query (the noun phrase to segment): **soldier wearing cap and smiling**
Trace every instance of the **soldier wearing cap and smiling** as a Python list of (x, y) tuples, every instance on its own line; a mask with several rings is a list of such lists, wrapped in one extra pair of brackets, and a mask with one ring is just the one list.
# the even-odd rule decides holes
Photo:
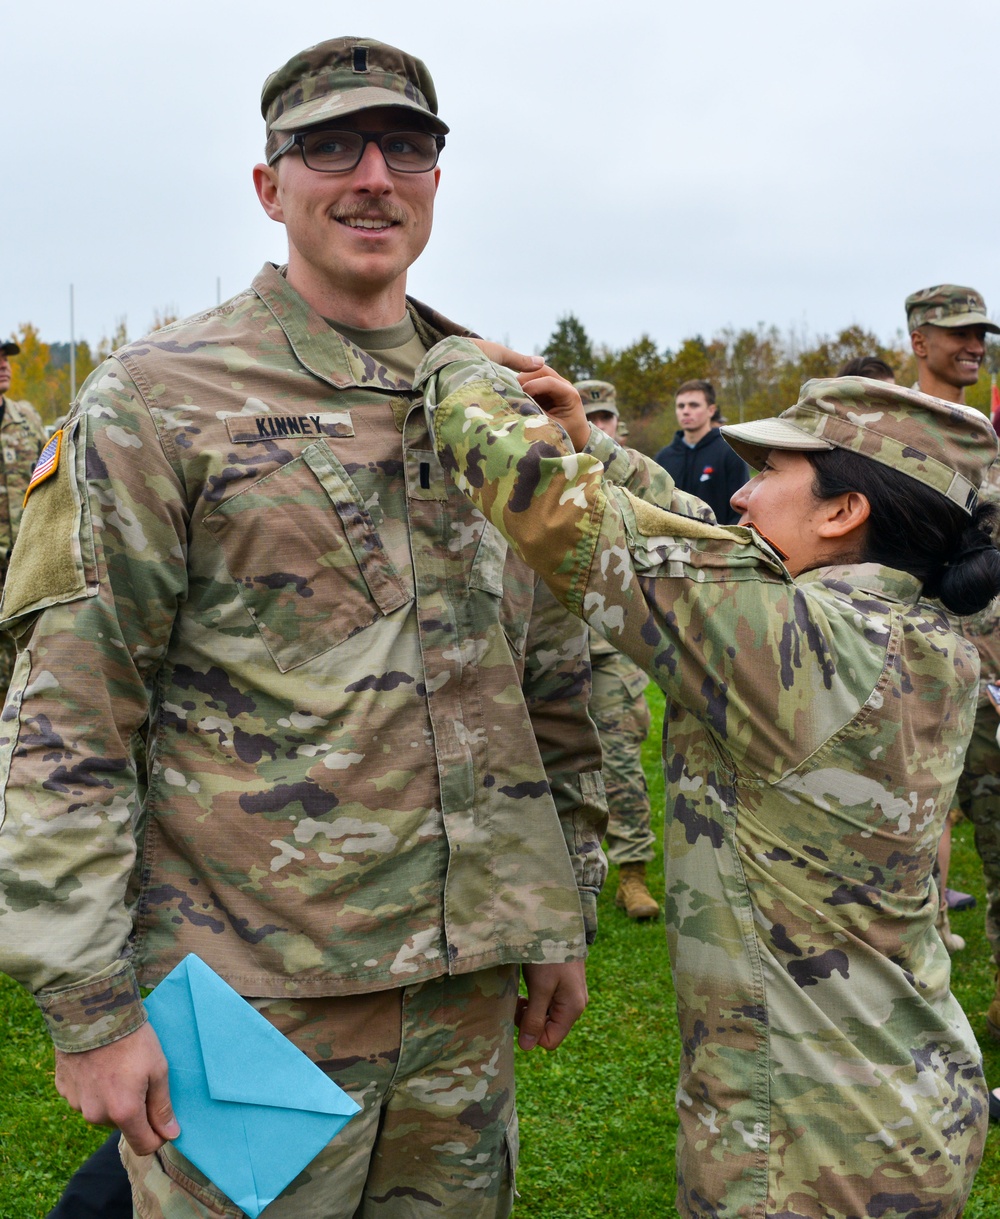
[[(987, 1097), (975, 1034), (949, 989), (950, 959), (934, 927), (933, 863), (974, 720), (979, 659), (948, 616), (977, 611), (1000, 591), (1000, 555), (990, 535), (993, 511), (977, 494), (997, 450), (997, 437), (981, 412), (865, 377), (810, 381), (781, 418), (724, 427), (724, 437), (760, 473), (733, 496), (740, 524), (724, 527), (691, 518), (688, 506), (650, 482), (649, 461), (588, 425), (577, 394), (535, 358), (450, 337), (429, 353), (420, 374), (435, 446), (468, 495), (566, 603), (642, 667), (665, 692), (664, 770), (668, 793), (666, 915), (683, 1048), (678, 1091), (677, 1207), (684, 1219), (763, 1215), (822, 1219), (959, 1217), (983, 1152)], [(528, 395), (545, 404), (562, 427), (540, 416)], [(522, 369), (518, 378), (493, 360)]]
[[(987, 1012), (986, 1025), (991, 1036), (1000, 1040), (1000, 751), (996, 745), (997, 713), (987, 693), (987, 684), (1000, 682), (1000, 610), (994, 604), (978, 614), (961, 622), (962, 632), (976, 647), (982, 661), (976, 722), (957, 792), (958, 805), (974, 827), (975, 843), (983, 865), (986, 894), (986, 931), (998, 972), (997, 990)], [(908, 295), (905, 305), (911, 344), (918, 363), (918, 385), (921, 391), (954, 403), (964, 403), (966, 388), (976, 383), (985, 354), (985, 334), (1000, 334), (1000, 328), (988, 318), (984, 297), (973, 288), (944, 283)], [(942, 897), (940, 929), (945, 942), (953, 952), (965, 944), (951, 929), (946, 904)], [(1000, 472), (992, 470), (984, 486), (984, 494), (1000, 503)], [(948, 849), (946, 845), (942, 870), (945, 880)]]
[[(0, 484), (4, 492), (0, 495), (0, 585), (1, 589), (20, 522), (25, 494), (35, 462), (45, 442), (45, 428), (39, 415), (30, 402), (11, 399), (8, 395), (13, 373), (9, 358), (21, 354), (18, 342), (9, 340), (0, 343), (0, 464)], [(15, 651), (12, 637), (5, 631), (0, 631), (0, 698), (6, 691), (13, 667)]]
[(906, 298), (905, 307), (912, 348), (918, 364), (918, 383), (920, 391), (953, 402), (964, 402), (965, 388), (976, 383), (985, 354), (985, 333), (1000, 334), (1000, 328), (987, 317), (984, 297), (974, 289), (952, 284), (944, 284), (917, 291)]
[[(538, 613), (535, 576), (462, 495), (433, 452), (413, 376), (428, 346), (461, 329), (405, 295), (407, 271), (428, 240), (445, 132), (430, 75), (420, 60), (376, 41), (343, 37), (298, 54), (265, 83), (266, 161), (253, 170), (260, 204), (288, 233), (288, 267), (266, 265), (245, 293), (121, 350), (90, 377), (65, 428), (57, 471), (31, 492), (3, 603), (3, 619), (19, 636), (19, 656), (0, 742), (6, 818), (0, 833), (0, 965), (35, 992), (57, 1047), (57, 1087), (91, 1121), (117, 1123), (139, 1214), (162, 1217), (236, 1213), (225, 1197), (177, 1152), (165, 1063), (138, 996), (194, 951), (363, 1104), (363, 1111), (268, 1209), (268, 1216), (506, 1216), (512, 1205), (516, 1142), (512, 1026), (522, 1047), (556, 1047), (586, 1004), (584, 963), (606, 865), (599, 846), (606, 820), (597, 735), (587, 713), (586, 627), (548, 599)], [(134, 741), (149, 739), (148, 766), (138, 766)]]

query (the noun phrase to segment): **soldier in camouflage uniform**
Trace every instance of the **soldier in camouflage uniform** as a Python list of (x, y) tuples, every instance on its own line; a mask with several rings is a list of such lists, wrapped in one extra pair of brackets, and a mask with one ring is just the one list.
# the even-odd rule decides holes
[[(994, 605), (961, 623), (962, 633), (975, 644), (982, 662), (976, 722), (957, 792), (959, 808), (973, 824), (975, 841), (983, 866), (986, 894), (986, 932), (1000, 972), (1000, 753), (996, 746), (997, 714), (988, 697), (985, 685), (1000, 681), (1000, 610)], [(990, 321), (983, 298), (975, 289), (946, 283), (918, 291), (906, 298), (907, 323), (918, 368), (918, 389), (948, 401), (964, 404), (966, 388), (976, 383), (985, 353), (985, 333), (1000, 333), (1000, 328)], [(940, 931), (951, 952), (964, 948), (965, 940), (951, 930), (946, 902), (941, 902)], [(987, 1015), (987, 1029), (993, 1037), (1000, 1038), (1000, 979)], [(1000, 472), (992, 470), (983, 493), (1000, 502)], [(947, 859), (950, 855), (950, 826), (946, 831), (942, 864), (943, 886), (947, 880)]]
[[(0, 486), (3, 492), (0, 496), (0, 589), (6, 576), (7, 567), (20, 522), (25, 494), (35, 462), (45, 442), (45, 429), (39, 414), (29, 402), (14, 400), (7, 396), (13, 372), (8, 358), (20, 354), (20, 345), (13, 341), (0, 342)], [(4, 695), (9, 684), (15, 656), (14, 642), (8, 632), (0, 630), (0, 696)]]
[(535, 614), (536, 576), (459, 492), (433, 452), (412, 373), (427, 347), (459, 328), (405, 295), (406, 271), (428, 240), (443, 132), (432, 81), (421, 61), (375, 41), (340, 38), (302, 52), (264, 84), (267, 162), (253, 171), (262, 206), (288, 230), (288, 268), (265, 265), (249, 289), (217, 308), (125, 347), (92, 374), (61, 437), (56, 468), (31, 491), (1, 610), (20, 643), (0, 744), (5, 819), (0, 836), (0, 966), (34, 991), (57, 1047), (57, 1086), (91, 1120), (117, 1123), (139, 1213), (150, 1219), (239, 1213), (167, 1140), (176, 1136), (162, 1055), (137, 990), (157, 983), (186, 953), (195, 952), (357, 1097), (364, 1110), (267, 1211), (270, 1216), (503, 1216), (511, 1210), (516, 1152), (512, 1027), (519, 1022), (521, 1048), (557, 1045), (586, 1003), (584, 963), (606, 865), (600, 847), (606, 820), (597, 736), (589, 717), (585, 626), (557, 605)]
[[(902, 388), (859, 378), (809, 382), (783, 417), (724, 429), (733, 446), (761, 473), (734, 496), (744, 525), (721, 527), (695, 519), (649, 471), (649, 461), (591, 428), (548, 372), (522, 357), (520, 379), (490, 363), (467, 340), (449, 339), (430, 352), (419, 373), (440, 458), (472, 500), (544, 578), (556, 596), (640, 663), (667, 695), (663, 756), (668, 790), (666, 913), (683, 1046), (679, 1085), (678, 1208), (685, 1219), (846, 1219), (960, 1215), (981, 1156), (987, 1118), (981, 1059), (969, 1022), (949, 990), (950, 959), (934, 927), (933, 861), (974, 719), (979, 658), (931, 595), (953, 608), (981, 607), (1000, 587), (1000, 560), (976, 492), (997, 452), (996, 438), (982, 414)], [(868, 488), (819, 495), (813, 488), (840, 468)], [(921, 518), (891, 541), (882, 525), (898, 527), (901, 495), (915, 503)], [(525, 390), (557, 406), (571, 437), (537, 411)], [(862, 560), (888, 547), (923, 574)]]
[[(651, 813), (641, 754), (650, 726), (650, 713), (644, 694), (649, 679), (599, 633), (591, 628), (589, 638), (593, 683), (590, 711), (600, 734), (603, 756), (602, 775), (607, 796), (609, 816), (606, 840), (608, 861), (620, 867), (615, 902), (632, 919), (640, 920), (658, 917), (660, 907), (648, 889), (647, 865), (653, 858), (655, 839), (651, 829)], [(598, 380), (585, 380), (576, 383), (589, 422), (614, 438), (618, 435), (619, 416), (614, 385)]]

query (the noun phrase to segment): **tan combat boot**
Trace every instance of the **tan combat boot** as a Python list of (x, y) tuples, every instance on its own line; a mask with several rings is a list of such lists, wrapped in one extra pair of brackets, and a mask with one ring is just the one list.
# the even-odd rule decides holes
[(996, 976), (995, 992), (986, 1015), (987, 1028), (990, 1036), (996, 1040), (1000, 1040), (1000, 972)]
[[(951, 930), (948, 915), (948, 908), (943, 899), (940, 904), (936, 924), (939, 934), (949, 954), (954, 955), (965, 948), (965, 942), (964, 938)], [(1000, 1006), (997, 1013), (1000, 1014)]]
[(640, 920), (656, 918), (659, 914), (659, 906), (648, 890), (646, 879), (646, 864), (641, 862), (620, 865), (619, 882), (614, 905), (624, 909), (628, 917), (635, 920)]

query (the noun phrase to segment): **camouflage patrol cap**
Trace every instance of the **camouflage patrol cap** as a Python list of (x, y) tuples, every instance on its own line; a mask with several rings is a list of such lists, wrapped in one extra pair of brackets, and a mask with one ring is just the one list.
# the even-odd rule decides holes
[(445, 135), (450, 128), (437, 116), (437, 96), (429, 71), (421, 60), (387, 44), (365, 38), (343, 37), (322, 42), (297, 54), (265, 81), (261, 97), (261, 110), (266, 122), (268, 158), (281, 143), (281, 133), (301, 130), (368, 109), (387, 106), (402, 107), (418, 113), (432, 132)]
[(619, 413), (616, 403), (616, 392), (614, 386), (610, 383), (597, 380), (584, 380), (575, 383), (574, 387), (580, 394), (587, 416), (597, 413), (606, 412), (618, 417)]
[(944, 284), (917, 291), (906, 298), (905, 304), (908, 326), (911, 333), (920, 326), (927, 324), (943, 327), (983, 326), (991, 333), (1000, 334), (1000, 328), (988, 319), (984, 298), (975, 289), (951, 284)]
[(997, 438), (987, 417), (973, 408), (949, 402), (887, 382), (861, 377), (810, 380), (803, 385), (798, 402), (776, 418), (725, 426), (720, 430), (733, 449), (758, 470), (771, 449), (811, 452), (838, 448), (854, 451), (940, 492), (971, 514), (987, 470), (997, 455)]
[(21, 349), (15, 341), (10, 340), (8, 341), (0, 342), (0, 353), (6, 356), (18, 355)]

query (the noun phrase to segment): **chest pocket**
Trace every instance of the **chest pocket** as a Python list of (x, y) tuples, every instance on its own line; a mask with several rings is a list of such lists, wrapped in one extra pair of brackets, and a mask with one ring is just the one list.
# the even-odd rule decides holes
[(306, 448), (301, 455), (224, 502), (204, 519), (205, 527), (216, 537), (245, 607), (279, 669), (284, 672), (317, 657), (413, 598), (384, 548), (377, 529), (354, 482), (322, 440)]

